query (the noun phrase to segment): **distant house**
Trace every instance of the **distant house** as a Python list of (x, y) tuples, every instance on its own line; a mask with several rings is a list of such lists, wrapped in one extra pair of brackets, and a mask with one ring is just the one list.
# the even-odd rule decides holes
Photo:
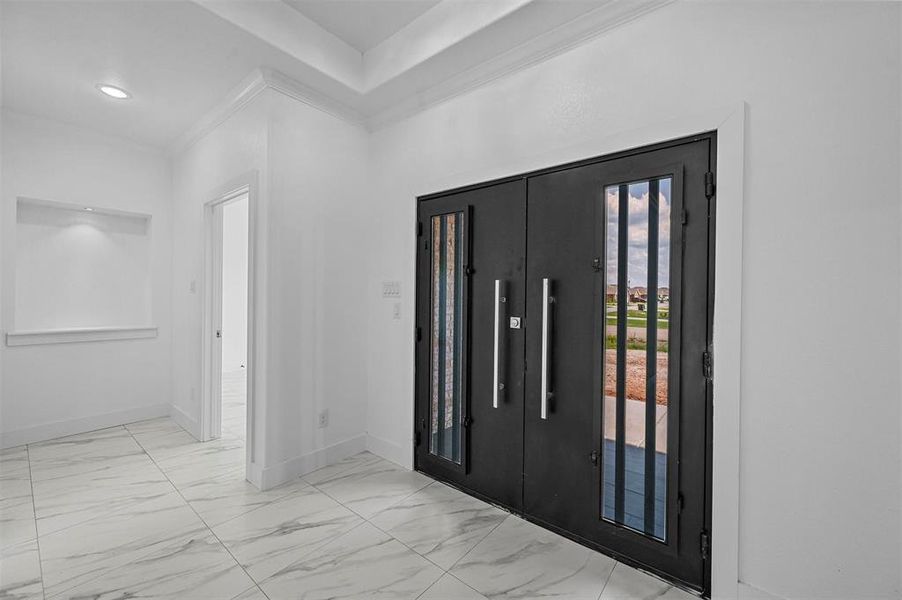
[[(648, 291), (646, 287), (637, 286), (629, 288), (628, 293), (628, 301), (631, 303), (646, 303), (648, 300)], [(617, 303), (617, 285), (610, 284), (606, 286), (606, 303)], [(657, 296), (659, 303), (665, 303), (669, 302), (669, 288), (659, 288)]]

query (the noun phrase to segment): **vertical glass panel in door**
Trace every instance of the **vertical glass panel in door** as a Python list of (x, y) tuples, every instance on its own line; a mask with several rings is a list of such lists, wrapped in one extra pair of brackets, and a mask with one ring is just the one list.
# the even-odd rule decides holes
[(664, 541), (666, 536), (666, 492), (668, 383), (670, 304), (670, 238), (672, 178), (666, 177), (607, 187), (604, 194), (605, 210), (605, 322), (603, 439), (602, 518)]
[(464, 216), (462, 211), (434, 216), (431, 220), (431, 369), (430, 398), (430, 432), (429, 449), (431, 454), (461, 464), (461, 416), (463, 392), (462, 344), (463, 274), (463, 244)]

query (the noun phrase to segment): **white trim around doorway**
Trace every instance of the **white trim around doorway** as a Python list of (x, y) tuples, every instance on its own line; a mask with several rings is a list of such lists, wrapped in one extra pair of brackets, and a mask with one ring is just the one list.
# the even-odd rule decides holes
[(236, 178), (208, 195), (209, 201), (204, 204), (204, 265), (202, 285), (203, 308), (201, 407), (200, 432), (202, 442), (215, 438), (219, 429), (216, 424), (221, 408), (215, 400), (220, 385), (214, 378), (214, 370), (218, 369), (218, 363), (214, 355), (213, 340), (218, 312), (214, 302), (221, 296), (221, 281), (214, 275), (214, 271), (222, 266), (213, 263), (221, 260), (221, 247), (218, 251), (213, 245), (222, 243), (221, 223), (215, 209), (244, 195), (248, 196), (248, 243), (247, 360), (246, 369), (247, 373), (246, 460), (246, 479), (260, 488), (260, 470), (256, 447), (256, 415), (260, 412), (257, 405), (260, 399), (258, 375), (262, 370), (263, 354), (260, 350), (258, 309), (259, 294), (258, 289), (259, 275), (257, 266), (260, 255), (259, 239), (257, 232), (260, 222), (259, 173), (255, 170)]

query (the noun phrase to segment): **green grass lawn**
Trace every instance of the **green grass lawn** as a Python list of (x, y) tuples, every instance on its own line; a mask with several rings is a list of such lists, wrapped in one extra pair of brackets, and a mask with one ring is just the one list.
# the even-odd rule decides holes
[[(647, 350), (647, 342), (640, 340), (627, 340), (627, 349), (632, 350)], [(607, 335), (605, 345), (606, 349), (617, 349), (616, 337), (615, 335)], [(668, 342), (660, 342), (658, 345), (658, 352), (668, 352)]]
[[(631, 308), (627, 310), (628, 324), (629, 327), (646, 327), (648, 314), (646, 311), (641, 311)], [(658, 309), (658, 329), (667, 329), (669, 326), (669, 309)], [(617, 324), (617, 317), (611, 313), (617, 309), (616, 304), (606, 304), (607, 318), (607, 324), (612, 326)]]
[[(628, 317), (636, 317), (645, 318), (649, 315), (647, 311), (641, 311), (634, 309), (630, 309), (627, 311)], [(667, 319), (669, 310), (658, 310), (658, 319)], [(609, 307), (610, 311), (617, 307)]]
[[(628, 327), (639, 327), (644, 328), (648, 325), (646, 319), (628, 318), (627, 321)], [(669, 329), (669, 321), (661, 319), (658, 319), (658, 329)], [(607, 316), (607, 324), (612, 326), (617, 324), (617, 320), (616, 317)]]

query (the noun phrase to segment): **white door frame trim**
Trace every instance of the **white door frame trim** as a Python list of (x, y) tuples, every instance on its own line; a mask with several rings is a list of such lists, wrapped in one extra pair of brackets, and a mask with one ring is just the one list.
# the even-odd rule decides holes
[(215, 289), (222, 281), (214, 275), (217, 253), (221, 263), (221, 247), (217, 250), (213, 244), (222, 244), (221, 220), (217, 218), (216, 209), (246, 193), (248, 198), (248, 236), (247, 363), (246, 474), (248, 480), (259, 486), (259, 470), (257, 466), (260, 460), (255, 450), (255, 438), (257, 407), (259, 396), (258, 376), (262, 369), (262, 360), (257, 312), (259, 298), (257, 262), (260, 254), (257, 231), (260, 220), (258, 172), (254, 170), (240, 176), (208, 195), (209, 201), (204, 204), (204, 244), (202, 356), (201, 411), (200, 434), (203, 442), (213, 438), (217, 430), (217, 421), (221, 408), (215, 401), (215, 391), (219, 387), (213, 376), (215, 357), (213, 341), (215, 333), (217, 309), (213, 303), (221, 296), (221, 290)]
[[(747, 106), (743, 101), (724, 107), (716, 107), (640, 128), (598, 136), (590, 136), (575, 144), (478, 170), (451, 175), (425, 185), (411, 200), (411, 219), (416, 222), (416, 197), (565, 163), (717, 130), (717, 173), (715, 251), (715, 301), (713, 321), (714, 372), (713, 397), (714, 404), (712, 518), (712, 598), (716, 600), (735, 600), (739, 592), (739, 494), (741, 382), (742, 260), (744, 197), (744, 146)], [(415, 256), (408, 266), (410, 281), (416, 281)], [(412, 400), (409, 404), (409, 431), (414, 431)], [(412, 343), (409, 347), (409, 364), (414, 364), (415, 348)], [(413, 376), (410, 382), (411, 400), (414, 396), (415, 383)], [(412, 466), (412, 440), (407, 455)]]

